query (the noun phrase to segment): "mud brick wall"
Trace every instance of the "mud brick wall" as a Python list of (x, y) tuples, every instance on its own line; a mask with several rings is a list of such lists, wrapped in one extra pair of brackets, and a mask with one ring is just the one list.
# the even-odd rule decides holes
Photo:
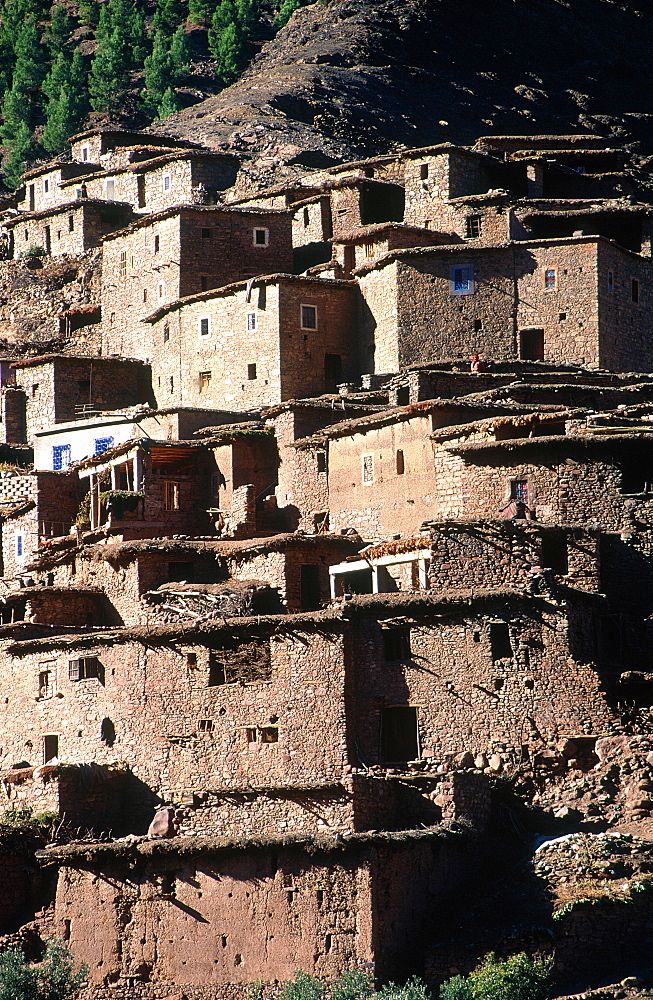
[[(20, 495), (36, 501), (36, 506), (25, 512), (6, 521), (2, 533), (2, 544), (4, 575), (11, 576), (21, 573), (31, 554), (37, 551), (40, 542), (44, 536), (65, 533), (74, 519), (79, 506), (80, 496), (76, 477), (67, 473), (39, 472), (20, 477), (6, 477), (0, 481), (0, 488), (6, 483), (7, 496)], [(17, 554), (17, 535), (22, 535), (22, 557)], [(24, 481), (14, 483), (12, 479), (19, 479)], [(54, 526), (56, 531), (50, 530)]]
[[(440, 203), (448, 199), (486, 192), (491, 185), (490, 178), (480, 158), (467, 156), (454, 152), (445, 152), (406, 160), (404, 180), (406, 196), (404, 219), (407, 224), (422, 226), (426, 228), (438, 228), (434, 223), (440, 208)], [(427, 177), (423, 176), (425, 166)]]
[(232, 563), (230, 569), (231, 575), (236, 579), (247, 580), (251, 579), (263, 581), (278, 589), (281, 600), (290, 611), (311, 610), (302, 606), (301, 591), (301, 566), (319, 566), (320, 598), (322, 603), (328, 602), (330, 596), (328, 567), (340, 561), (343, 557), (343, 548), (325, 539), (324, 542), (303, 546), (289, 546), (285, 552), (270, 552)]
[(0, 439), (1, 443), (19, 444), (26, 443), (26, 396), (23, 390), (5, 386), (0, 391)]
[[(149, 358), (158, 345), (148, 343), (149, 326), (141, 330), (140, 321), (162, 305), (193, 294), (263, 273), (287, 272), (292, 270), (292, 250), (289, 218), (287, 213), (183, 208), (173, 215), (146, 221), (120, 237), (106, 242), (104, 249), (103, 315), (104, 319), (104, 353), (117, 353)], [(254, 228), (269, 230), (268, 245), (258, 247), (254, 242)]]
[(44, 215), (30, 215), (17, 221), (13, 228), (14, 241), (13, 252), (14, 260), (22, 257), (29, 248), (37, 247), (54, 256), (80, 254), (99, 245), (107, 234), (125, 225), (130, 220), (131, 212), (128, 206), (110, 206), (114, 211), (109, 211), (107, 206), (77, 201)]
[[(212, 677), (207, 646), (190, 643), (167, 647), (134, 644), (58, 649), (55, 640), (31, 652), (7, 658), (8, 703), (0, 706), (4, 734), (2, 766), (10, 766), (17, 760), (41, 763), (43, 733), (59, 733), (59, 758), (68, 763), (127, 761), (144, 788), (168, 798), (185, 790), (193, 791), (230, 786), (341, 781), (347, 760), (343, 699), (344, 669), (342, 640), (337, 634), (317, 636), (311, 631), (307, 640), (301, 635), (270, 641), (270, 680), (250, 683), (232, 682), (208, 685)], [(69, 678), (68, 661), (81, 656), (98, 656), (104, 681), (94, 677), (76, 681)], [(55, 697), (35, 701), (39, 672), (44, 666), (55, 675)], [(117, 735), (110, 747), (100, 738), (100, 723), (105, 716), (112, 720)], [(250, 640), (243, 653), (246, 660), (267, 655), (264, 638), (260, 651), (253, 651)], [(228, 665), (236, 652), (220, 648), (217, 637), (215, 656)], [(265, 742), (265, 732), (277, 729), (275, 742)], [(279, 804), (279, 819), (283, 819), (283, 803)]]
[[(56, 932), (66, 931), (74, 956), (90, 965), (93, 983), (116, 983), (131, 974), (136, 981), (131, 997), (153, 997), (139, 980), (152, 979), (160, 990), (173, 983), (194, 997), (193, 987), (200, 982), (207, 992), (214, 985), (251, 982), (253, 976), (268, 982), (292, 979), (296, 968), (327, 979), (371, 961), (375, 975), (384, 978), (406, 972), (405, 960), (416, 934), (438, 922), (438, 915), (475, 869), (468, 840), (443, 838), (366, 847), (344, 846), (338, 853), (305, 855), (290, 848), (257, 848), (205, 857), (198, 863), (183, 857), (150, 860), (138, 865), (128, 883), (120, 877), (120, 862), (61, 868), (55, 910)], [(131, 915), (127, 924), (120, 916), (127, 911)]]
[[(215, 293), (209, 297), (184, 304), (152, 324), (152, 343), (159, 345), (152, 355), (153, 383), (158, 405), (167, 405), (171, 402), (234, 409), (246, 409), (275, 404), (285, 399), (321, 394), (325, 389), (325, 355), (329, 354), (341, 356), (343, 379), (353, 378), (356, 367), (356, 351), (352, 336), (355, 325), (354, 299), (357, 291), (352, 285), (330, 281), (288, 278), (265, 286), (265, 295), (256, 287), (248, 303), (245, 288)], [(317, 330), (302, 330), (300, 305), (314, 305), (317, 309)], [(201, 336), (201, 318), (209, 319), (209, 333)], [(255, 317), (256, 330), (248, 332), (248, 313)]]
[(105, 604), (104, 595), (72, 590), (66, 591), (48, 589), (43, 591), (26, 593), (27, 602), (25, 614), (25, 620), (40, 623), (76, 627), (91, 625), (106, 624)]
[(227, 511), (231, 508), (233, 491), (244, 485), (253, 484), (256, 497), (267, 495), (272, 491), (277, 479), (278, 456), (275, 439), (271, 434), (263, 434), (239, 437), (235, 436), (232, 442), (213, 449), (215, 468), (211, 467), (211, 475), (218, 475), (218, 495), (213, 495), (213, 505)]
[[(561, 733), (602, 732), (611, 719), (599, 675), (590, 662), (595, 652), (592, 615), (582, 607), (567, 618), (562, 610), (544, 611), (540, 605), (521, 615), (512, 604), (478, 613), (470, 602), (465, 618), (438, 627), (422, 624), (410, 628), (410, 660), (386, 662), (381, 624), (372, 621), (356, 623), (353, 657), (357, 665), (356, 688), (356, 739), (360, 754), (368, 764), (381, 758), (380, 734), (384, 706), (416, 706), (421, 756), (441, 762), (460, 752), (493, 753), (499, 748), (519, 760), (523, 744), (535, 747), (554, 744)], [(492, 659), (504, 650), (493, 648), (494, 622), (507, 622), (512, 657)]]
[(316, 432), (337, 415), (338, 411), (325, 415), (324, 411), (310, 409), (305, 411), (287, 411), (279, 414), (270, 421), (274, 429), (280, 456), (280, 462), (276, 492), (278, 508), (283, 512), (288, 530), (295, 530), (298, 526), (309, 531), (315, 530), (314, 513), (328, 511), (327, 449), (320, 448), (324, 457), (322, 470), (318, 471), (316, 449), (301, 449), (293, 447), (293, 441)]
[(294, 248), (307, 246), (311, 244), (320, 244), (325, 243), (332, 237), (331, 208), (331, 200), (328, 194), (302, 202), (297, 206), (293, 206), (291, 211), (292, 225), (292, 244)]
[(29, 808), (36, 815), (46, 812), (55, 812), (71, 826), (79, 826), (99, 832), (113, 828), (117, 829), (123, 821), (124, 793), (127, 777), (125, 772), (90, 767), (69, 767), (63, 766), (44, 768), (42, 773), (25, 771), (20, 773), (20, 780), (4, 780), (0, 776), (0, 808), (17, 810)]
[[(409, 534), (418, 529), (423, 521), (437, 517), (436, 499), (438, 492), (433, 471), (433, 457), (430, 439), (431, 416), (428, 412), (394, 424), (370, 428), (367, 433), (335, 438), (329, 441), (328, 467), (329, 471), (329, 498), (332, 530), (354, 527), (367, 537), (383, 537), (398, 531)], [(373, 482), (363, 483), (362, 455), (373, 455)], [(404, 473), (398, 474), (397, 451), (403, 452)]]
[[(600, 366), (617, 371), (649, 370), (650, 366), (650, 331), (653, 320), (653, 295), (652, 284), (653, 272), (651, 260), (623, 250), (603, 239), (598, 245), (598, 305), (600, 328)], [(633, 279), (639, 283), (639, 302), (633, 302)], [(608, 283), (608, 272), (612, 273), (612, 289)]]

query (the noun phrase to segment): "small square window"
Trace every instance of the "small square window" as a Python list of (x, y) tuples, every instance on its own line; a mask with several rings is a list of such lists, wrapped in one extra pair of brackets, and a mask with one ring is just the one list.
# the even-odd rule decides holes
[(245, 731), (246, 739), (247, 743), (255, 743), (257, 740), (257, 729), (254, 727), (246, 727)]
[(473, 322), (473, 328), (475, 332), (480, 332), (482, 329), (482, 320), (480, 319), (475, 319)]
[(396, 627), (383, 628), (382, 632), (384, 659), (387, 662), (397, 662), (411, 660), (410, 628)]
[(640, 287), (638, 279), (631, 279), (631, 297), (633, 303), (638, 303), (640, 299)]
[(278, 727), (274, 726), (270, 726), (261, 728), (261, 743), (274, 743), (278, 742)]
[(561, 322), (567, 319), (567, 313), (565, 312), (560, 312), (558, 318), (559, 322)]
[(199, 719), (198, 722), (198, 732), (212, 732), (214, 728), (214, 721), (211, 719)]
[(199, 335), (203, 337), (209, 335), (210, 331), (210, 322), (209, 317), (203, 317), (199, 319)]
[(301, 328), (308, 330), (317, 330), (317, 307), (310, 305), (301, 305)]
[(529, 493), (528, 486), (528, 480), (512, 480), (510, 484), (510, 498), (511, 500), (519, 503), (528, 504), (528, 497)]
[(607, 273), (607, 287), (609, 292), (612, 292), (614, 289), (614, 273), (610, 269)]
[(257, 228), (253, 230), (253, 242), (255, 246), (268, 246), (269, 242), (269, 229)]
[(212, 371), (203, 371), (199, 373), (199, 393), (205, 392), (209, 389), (211, 381), (212, 375)]
[(362, 484), (370, 484), (374, 482), (374, 454), (363, 454), (361, 457), (361, 468)]
[(201, 240), (210, 240), (212, 237), (212, 228), (201, 228)]
[(247, 312), (247, 331), (255, 331), (257, 328), (256, 318), (256, 313), (252, 312)]
[(556, 281), (556, 269), (545, 269), (544, 276), (544, 286), (545, 290), (555, 290), (557, 282)]
[(466, 265), (451, 268), (450, 289), (453, 294), (468, 294), (473, 293), (474, 289), (473, 284), (473, 272), (471, 266)]
[(257, 367), (255, 363), (251, 363), (253, 364), (248, 364), (247, 369), (247, 374), (248, 380), (257, 380)]
[(428, 163), (424, 163), (420, 165), (420, 180), (427, 180), (429, 175), (429, 167)]

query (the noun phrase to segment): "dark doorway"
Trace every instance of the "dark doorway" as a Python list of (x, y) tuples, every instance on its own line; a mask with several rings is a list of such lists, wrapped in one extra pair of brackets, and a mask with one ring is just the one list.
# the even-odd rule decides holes
[(325, 354), (324, 365), (325, 390), (328, 392), (335, 392), (337, 388), (338, 384), (342, 382), (342, 356), (334, 354)]
[(548, 568), (557, 574), (564, 575), (568, 574), (568, 558), (567, 539), (565, 533), (560, 531), (551, 531), (543, 534), (542, 538), (541, 559), (543, 568)]
[(320, 591), (320, 567), (317, 565), (302, 565), (300, 569), (300, 601), (302, 610), (314, 610), (320, 607), (321, 592)]
[(419, 748), (417, 718), (417, 707), (387, 707), (382, 709), (381, 716), (381, 760), (385, 763), (394, 763), (414, 760), (419, 757)]
[(544, 329), (525, 329), (520, 331), (519, 336), (519, 355), (521, 360), (538, 361), (544, 360)]
[(43, 763), (46, 764), (51, 760), (58, 757), (58, 735), (53, 734), (43, 735)]
[(512, 658), (513, 654), (510, 638), (509, 628), (507, 622), (494, 622), (490, 624), (490, 634), (491, 656), (493, 661), (504, 659)]

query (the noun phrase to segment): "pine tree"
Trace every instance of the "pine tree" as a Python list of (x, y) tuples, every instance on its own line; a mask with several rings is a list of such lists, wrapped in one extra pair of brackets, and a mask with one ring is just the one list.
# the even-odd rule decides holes
[(280, 8), (272, 23), (274, 29), (278, 30), (285, 26), (294, 12), (305, 4), (298, 0), (284, 0)]
[(19, 186), (21, 177), (34, 154), (35, 150), (29, 126), (24, 122), (21, 126), (11, 146), (11, 151), (4, 168), (4, 180), (7, 187), (14, 188)]
[(212, 18), (217, 5), (217, 0), (188, 0), (188, 9), (189, 19), (195, 23), (204, 23)]
[(31, 117), (31, 107), (30, 102), (26, 100), (23, 92), (15, 87), (6, 92), (2, 108), (3, 123), (0, 129), (0, 134), (7, 142), (15, 142), (25, 125), (29, 128)]
[(169, 49), (172, 66), (174, 73), (174, 82), (178, 83), (181, 78), (188, 72), (190, 63), (190, 51), (186, 32), (181, 24), (172, 37)]
[(31, 14), (26, 19), (18, 31), (14, 50), (16, 59), (12, 81), (12, 86), (25, 91), (38, 88), (45, 76), (47, 70), (47, 66), (43, 51), (39, 42), (35, 15)]
[(49, 100), (55, 99), (59, 93), (61, 87), (67, 86), (70, 80), (70, 56), (66, 53), (60, 52), (53, 61), (49, 72), (42, 85), (42, 91)]
[(80, 123), (88, 110), (87, 72), (85, 63), (80, 51), (75, 49), (70, 65), (68, 90), (75, 124)]
[(258, 0), (236, 0), (236, 6), (241, 33), (245, 39), (250, 38), (255, 28), (258, 15)]
[(145, 72), (144, 78), (145, 90), (143, 97), (143, 104), (146, 110), (154, 115), (158, 108), (166, 91), (171, 85), (173, 74), (172, 60), (165, 36), (162, 32), (156, 31), (154, 38), (152, 53), (145, 60), (144, 66)]
[(61, 3), (56, 3), (51, 9), (49, 22), (44, 32), (43, 41), (49, 52), (51, 61), (55, 59), (57, 55), (69, 48), (69, 40), (72, 28), (72, 23), (68, 16), (66, 11)]
[(180, 24), (184, 18), (184, 12), (180, 0), (158, 0), (156, 9), (153, 20), (153, 25), (156, 31), (164, 32), (168, 34), (172, 34)]
[(165, 92), (157, 111), (157, 118), (163, 118), (180, 110), (181, 106), (179, 99), (176, 93), (172, 88), (168, 88)]
[(89, 27), (94, 28), (98, 25), (99, 17), (98, 5), (97, 0), (80, 0), (79, 5), (79, 20), (80, 24)]
[(66, 87), (61, 87), (58, 97), (49, 102), (46, 111), (46, 121), (43, 133), (42, 146), (47, 152), (58, 153), (65, 149), (67, 137), (74, 131), (76, 123), (73, 103)]
[(97, 46), (90, 70), (88, 85), (91, 107), (97, 111), (107, 111), (118, 106), (124, 91), (124, 82), (129, 68), (128, 43), (120, 28), (114, 29), (111, 6), (111, 0), (101, 8), (99, 24), (96, 34)]
[(232, 23), (225, 28), (220, 35), (215, 50), (215, 57), (218, 64), (216, 74), (223, 84), (227, 85), (234, 81), (239, 74), (242, 65), (243, 49), (242, 38), (236, 23)]

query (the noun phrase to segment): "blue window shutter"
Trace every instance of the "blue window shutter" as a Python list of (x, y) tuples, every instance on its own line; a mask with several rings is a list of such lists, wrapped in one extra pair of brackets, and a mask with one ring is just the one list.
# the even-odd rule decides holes
[(104, 437), (95, 439), (94, 448), (94, 455), (96, 456), (113, 447), (114, 440), (112, 436)]

